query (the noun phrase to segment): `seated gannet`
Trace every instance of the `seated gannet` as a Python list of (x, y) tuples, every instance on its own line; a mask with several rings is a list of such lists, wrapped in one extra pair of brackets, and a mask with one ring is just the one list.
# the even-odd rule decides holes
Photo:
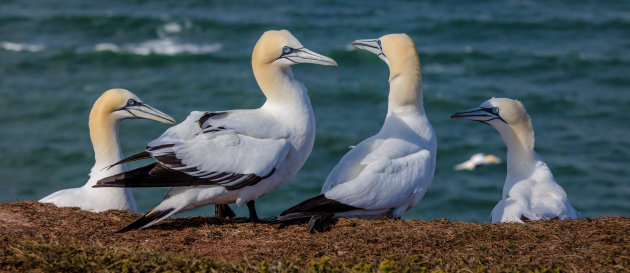
[(555, 180), (550, 170), (543, 160), (534, 150), (534, 133), (531, 121), (524, 107), (520, 101), (504, 98), (493, 98), (483, 103), (480, 107), (453, 114), (450, 118), (476, 120), (492, 126), (499, 132), (507, 147), (507, 175), (503, 189), (502, 198), (491, 212), (490, 222), (521, 222), (525, 220), (558, 219), (577, 219), (578, 215), (570, 203), (564, 190)]
[(502, 162), (500, 158), (490, 154), (486, 155), (483, 153), (477, 153), (472, 155), (470, 159), (454, 166), (454, 170), (466, 170), (471, 171), (483, 166), (491, 164), (499, 164)]
[(377, 39), (355, 41), (352, 45), (378, 55), (390, 68), (389, 80), (390, 88), (387, 114), (381, 130), (375, 135), (363, 141), (346, 153), (327, 178), (319, 195), (303, 202), (283, 212), (278, 220), (284, 223), (309, 219), (308, 231), (324, 229), (334, 217), (348, 217), (371, 218), (384, 217), (399, 218), (408, 210), (421, 200), (432, 181), (435, 168), (437, 143), (435, 133), (425, 113), (423, 106), (423, 100), (420, 63), (415, 45), (411, 38), (405, 34), (390, 34)]
[(91, 187), (100, 179), (125, 171), (125, 165), (118, 165), (108, 169), (108, 166), (121, 160), (123, 156), (118, 139), (118, 131), (119, 123), (125, 119), (135, 119), (140, 118), (153, 120), (164, 123), (175, 124), (175, 120), (171, 117), (142, 102), (135, 94), (123, 89), (111, 89), (102, 94), (94, 104), (89, 116), (89, 123), (90, 135), (95, 155), (95, 163), (89, 174), (90, 178), (83, 187), (60, 190), (43, 198), (38, 202), (52, 203), (60, 207), (78, 207), (82, 209), (97, 212), (113, 209), (136, 212), (136, 207), (132, 192), (128, 189), (96, 189)]
[(150, 226), (176, 213), (211, 204), (225, 204), (217, 208), (218, 212), (232, 213), (226, 203), (247, 204), (252, 222), (259, 222), (255, 207), (255, 200), (277, 188), (292, 178), (302, 166), (312, 150), (315, 134), (315, 119), (306, 88), (294, 78), (290, 65), (308, 63), (337, 66), (336, 61), (307, 49), (287, 30), (265, 32), (255, 45), (252, 56), (252, 66), (255, 78), (267, 100), (260, 108), (255, 109), (208, 112), (192, 112), (184, 122), (170, 128), (159, 138), (149, 143), (145, 151), (120, 162), (151, 157), (159, 161), (150, 165), (100, 180), (95, 187), (172, 187), (159, 205), (148, 213), (119, 231), (123, 232)]

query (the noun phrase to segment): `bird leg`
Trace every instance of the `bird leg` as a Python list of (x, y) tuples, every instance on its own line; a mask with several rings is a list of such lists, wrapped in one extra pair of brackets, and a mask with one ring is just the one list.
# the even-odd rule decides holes
[(271, 218), (267, 218), (261, 219), (258, 218), (255, 206), (255, 200), (251, 200), (246, 202), (247, 208), (248, 206), (249, 214), (250, 214), (249, 221), (255, 223), (266, 223), (270, 224), (277, 223), (277, 221), (275, 217)]
[(215, 217), (222, 219), (227, 219), (234, 218), (237, 216), (229, 206), (228, 204), (215, 204)]

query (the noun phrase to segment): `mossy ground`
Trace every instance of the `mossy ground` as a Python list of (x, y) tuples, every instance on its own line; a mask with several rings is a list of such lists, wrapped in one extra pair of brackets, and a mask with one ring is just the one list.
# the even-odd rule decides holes
[(301, 224), (280, 229), (275, 225), (223, 222), (211, 217), (196, 217), (167, 220), (148, 229), (120, 234), (114, 232), (134, 220), (139, 215), (118, 211), (92, 213), (73, 208), (58, 208), (52, 205), (33, 202), (0, 203), (0, 271), (71, 272), (344, 272), (453, 272), (457, 271), (470, 272), (573, 272), (630, 272), (630, 217), (608, 217), (570, 221), (537, 221), (524, 224), (484, 224), (452, 222), (446, 220), (420, 221), (341, 219), (329, 232), (308, 234)]

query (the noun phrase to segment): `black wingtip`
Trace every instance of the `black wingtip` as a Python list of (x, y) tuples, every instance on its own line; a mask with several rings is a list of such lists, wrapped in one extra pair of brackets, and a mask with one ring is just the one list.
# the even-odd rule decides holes
[(121, 160), (105, 168), (108, 170), (117, 165), (143, 159), (151, 158), (151, 154), (149, 152), (145, 151), (144, 152), (138, 153)]
[(328, 198), (323, 194), (314, 197), (306, 200), (286, 210), (280, 214), (282, 216), (295, 213), (304, 213), (308, 212), (313, 213), (334, 213), (355, 210), (359, 209), (359, 208), (349, 205), (344, 204), (340, 202)]
[(114, 175), (101, 179), (94, 185), (92, 186), (93, 188), (110, 187), (147, 187), (153, 185), (146, 185), (142, 183), (144, 178), (148, 175), (150, 171), (156, 167), (157, 163), (153, 163), (146, 166), (135, 169)]
[(173, 208), (169, 208), (171, 209), (161, 210), (153, 210), (139, 218), (132, 223), (128, 225), (117, 231), (115, 232), (118, 233), (122, 233), (126, 232), (140, 229), (144, 227), (155, 220), (164, 217), (169, 214), (175, 209)]

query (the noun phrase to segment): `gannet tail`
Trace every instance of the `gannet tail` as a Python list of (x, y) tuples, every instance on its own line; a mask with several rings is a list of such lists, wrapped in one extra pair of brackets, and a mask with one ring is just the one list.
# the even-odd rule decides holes
[(304, 201), (288, 209), (281, 213), (281, 216), (298, 213), (333, 213), (342, 212), (360, 209), (356, 207), (349, 205), (344, 204), (334, 200), (328, 198), (323, 194), (319, 195)]
[(148, 227), (165, 219), (179, 211), (179, 209), (174, 208), (160, 209), (156, 207), (148, 213), (139, 218), (132, 223), (117, 231), (117, 233), (121, 233), (140, 229)]
[(350, 211), (359, 209), (359, 208), (341, 203), (331, 199), (326, 198), (324, 194), (320, 194), (288, 209), (280, 214), (277, 220), (283, 224), (281, 225), (287, 225), (295, 223), (308, 221), (308, 232), (312, 233), (316, 230), (321, 231), (328, 229), (328, 227), (334, 223), (334, 219), (335, 213)]
[(117, 162), (107, 167), (108, 170), (113, 167), (117, 165), (143, 159), (151, 158), (151, 154), (149, 152), (145, 151), (128, 157)]

